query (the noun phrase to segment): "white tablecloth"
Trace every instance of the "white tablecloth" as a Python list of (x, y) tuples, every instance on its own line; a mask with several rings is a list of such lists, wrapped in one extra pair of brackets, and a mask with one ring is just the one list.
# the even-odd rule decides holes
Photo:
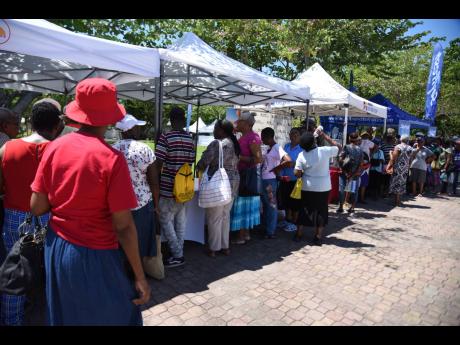
[(194, 197), (191, 201), (186, 204), (186, 215), (187, 219), (186, 223), (185, 240), (188, 240), (198, 242), (204, 244), (205, 242), (204, 225), (205, 227), (205, 209), (198, 206), (198, 192), (196, 192)]
[[(196, 191), (193, 199), (186, 203), (186, 221), (185, 240), (195, 241), (204, 244), (205, 242), (205, 235), (204, 231), (205, 221), (205, 209), (198, 207), (198, 191)], [(163, 243), (167, 241), (165, 237), (162, 232), (161, 239)]]

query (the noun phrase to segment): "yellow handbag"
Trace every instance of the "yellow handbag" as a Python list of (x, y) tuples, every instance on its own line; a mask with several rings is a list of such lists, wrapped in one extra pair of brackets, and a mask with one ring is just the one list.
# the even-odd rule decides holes
[(302, 181), (302, 179), (300, 178), (298, 178), (294, 187), (291, 193), (290, 197), (294, 199), (301, 199)]
[(431, 168), (436, 170), (440, 170), (441, 169), (440, 164), (438, 159), (434, 160), (433, 160), (431, 164)]

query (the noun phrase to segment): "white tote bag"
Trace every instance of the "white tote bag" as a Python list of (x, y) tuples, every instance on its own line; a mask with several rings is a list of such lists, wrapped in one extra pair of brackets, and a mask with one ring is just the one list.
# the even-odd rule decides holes
[(206, 169), (201, 179), (198, 203), (201, 208), (207, 208), (221, 206), (225, 205), (231, 202), (232, 197), (231, 186), (228, 176), (223, 166), (223, 155), (222, 142), (218, 139), (219, 147), (219, 168), (213, 175), (210, 180), (208, 174), (209, 165)]

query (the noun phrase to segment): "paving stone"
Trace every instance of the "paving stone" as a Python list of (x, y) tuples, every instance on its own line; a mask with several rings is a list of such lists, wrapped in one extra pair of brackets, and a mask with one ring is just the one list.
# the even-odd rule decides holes
[(230, 326), (245, 326), (249, 325), (243, 320), (239, 319), (232, 319), (231, 321), (227, 322), (227, 325)]
[(164, 281), (151, 280), (154, 305), (142, 312), (145, 325), (175, 324), (192, 325), (437, 325), (460, 325), (460, 233), (457, 228), (460, 223), (460, 199), (447, 197), (439, 198), (428, 197), (405, 201), (406, 207), (392, 209), (381, 201), (368, 201), (367, 210), (359, 208), (353, 218), (334, 215), (335, 206), (330, 206), (331, 216), (325, 232), (325, 244), (321, 247), (304, 246), (298, 249), (291, 239), (292, 234), (280, 232), (277, 241), (262, 241), (257, 238), (257, 229), (253, 234), (253, 240), (245, 246), (232, 247), (232, 255), (211, 260), (202, 254), (203, 246), (186, 241), (184, 248), (188, 263), (185, 267), (169, 271)]

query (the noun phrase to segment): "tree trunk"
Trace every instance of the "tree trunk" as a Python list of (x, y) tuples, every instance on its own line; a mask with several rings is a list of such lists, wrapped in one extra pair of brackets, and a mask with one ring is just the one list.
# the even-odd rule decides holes
[(12, 109), (15, 112), (21, 115), (26, 109), (33, 100), (38, 97), (41, 93), (37, 92), (29, 91), (25, 91), (21, 92), (21, 97), (17, 103), (16, 103)]
[(18, 91), (5, 92), (2, 90), (0, 90), (0, 106), (2, 107), (11, 108), (11, 104), (14, 98), (20, 94)]

